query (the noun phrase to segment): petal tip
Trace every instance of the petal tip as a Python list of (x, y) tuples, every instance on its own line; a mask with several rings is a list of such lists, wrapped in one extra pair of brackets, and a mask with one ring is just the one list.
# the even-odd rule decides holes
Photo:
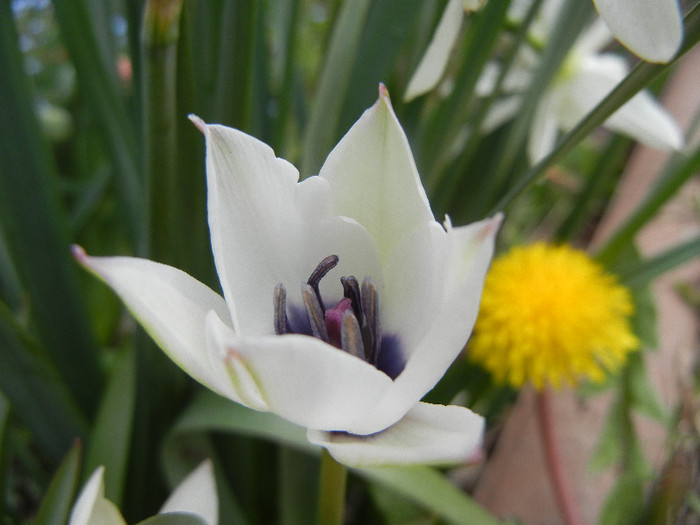
[(383, 82), (380, 82), (379, 85), (378, 89), (379, 93), (379, 98), (381, 99), (385, 99), (389, 102), (390, 98), (388, 90)]
[(201, 118), (194, 114), (190, 114), (189, 113), (188, 118), (202, 133), (206, 134), (207, 126), (207, 125)]
[(88, 256), (84, 249), (80, 245), (74, 244), (70, 246), (71, 252), (74, 259), (79, 263), (83, 265), (87, 265)]

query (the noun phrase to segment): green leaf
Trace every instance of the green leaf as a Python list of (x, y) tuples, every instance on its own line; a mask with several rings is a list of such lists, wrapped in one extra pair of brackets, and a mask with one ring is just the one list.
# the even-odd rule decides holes
[(101, 465), (105, 466), (104, 482), (105, 486), (105, 497), (119, 507), (122, 501), (122, 494), (127, 471), (135, 405), (136, 384), (134, 348), (125, 348), (114, 365), (88, 444), (84, 472), (91, 473)]
[(33, 525), (63, 525), (68, 518), (77, 489), (80, 476), (81, 442), (76, 442), (67, 455), (56, 472), (43, 499)]
[(186, 513), (169, 513), (165, 514), (154, 516), (138, 523), (138, 525), (206, 525), (203, 519), (192, 514)]
[(319, 172), (323, 161), (334, 145), (338, 136), (339, 121), (349, 86), (348, 82), (353, 67), (370, 4), (370, 0), (355, 0), (343, 3), (336, 20), (313, 103), (310, 119), (306, 131), (301, 166), (302, 178)]
[(444, 475), (429, 467), (421, 466), (409, 467), (384, 467), (353, 469), (354, 472), (371, 480), (376, 481), (439, 515), (450, 523), (468, 525), (495, 525), (501, 522), (468, 496), (453, 485)]
[(630, 392), (630, 401), (632, 407), (648, 417), (665, 425), (670, 424), (670, 415), (663, 406), (654, 387), (649, 380), (642, 352), (638, 352), (630, 356), (628, 363), (629, 372), (628, 381)]
[[(7, 438), (10, 425), (9, 426), (10, 405), (9, 400), (0, 392), (0, 473), (4, 473), (8, 470), (7, 459)], [(0, 475), (0, 494), (5, 494), (6, 490), (7, 476), (3, 475)], [(0, 515), (6, 514), (5, 504), (5, 498), (0, 498)]]
[(94, 411), (96, 394), (102, 385), (95, 343), (78, 283), (76, 265), (70, 256), (66, 217), (62, 209), (56, 184), (57, 176), (46, 142), (40, 131), (33, 108), (32, 92), (25, 76), (15, 27), (8, 0), (1, 0), (0, 5), (0, 70), (2, 74), (0, 85), (0, 160), (0, 218), (11, 256), (29, 297), (31, 305), (31, 319), (41, 341), (83, 411), (88, 414)]
[(642, 514), (643, 506), (641, 503), (644, 499), (644, 481), (637, 476), (632, 474), (628, 474), (621, 477), (607, 496), (599, 517), (599, 525), (633, 525), (638, 524)]
[(137, 252), (142, 254), (145, 246), (146, 204), (144, 187), (136, 161), (137, 141), (134, 127), (128, 117), (125, 104), (120, 92), (114, 64), (116, 57), (105, 57), (106, 49), (97, 38), (98, 30), (93, 24), (93, 17), (84, 0), (54, 0), (53, 6), (63, 39), (73, 63), (81, 90), (100, 124), (99, 128), (103, 133), (103, 138), (116, 170), (116, 182), (124, 219), (127, 225)]
[(75, 439), (86, 434), (87, 424), (83, 416), (58, 373), (36, 341), (18, 324), (7, 306), (0, 302), (0, 389), (9, 399), (17, 418), (30, 429), (43, 456), (52, 464), (57, 464)]

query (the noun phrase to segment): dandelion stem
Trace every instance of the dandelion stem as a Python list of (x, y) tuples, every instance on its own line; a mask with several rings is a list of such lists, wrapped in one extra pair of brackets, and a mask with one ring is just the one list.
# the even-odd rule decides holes
[(552, 485), (562, 518), (566, 525), (585, 525), (573, 493), (569, 478), (566, 475), (562, 462), (560, 450), (555, 435), (551, 390), (546, 388), (537, 394), (537, 411), (543, 448)]
[(322, 454), (319, 484), (319, 492), (317, 522), (318, 525), (340, 525), (343, 523), (347, 469), (342, 465), (336, 462), (324, 448)]

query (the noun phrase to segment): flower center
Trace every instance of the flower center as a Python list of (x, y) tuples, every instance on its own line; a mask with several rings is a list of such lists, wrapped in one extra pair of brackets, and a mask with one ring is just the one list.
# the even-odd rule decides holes
[(330, 308), (325, 305), (319, 289), (319, 284), (325, 275), (338, 264), (339, 259), (337, 255), (330, 255), (322, 260), (301, 288), (301, 293), (305, 315), (290, 319), (296, 312), (287, 309), (286, 287), (281, 283), (274, 288), (274, 327), (276, 335), (283, 335), (289, 333), (302, 333), (316, 337), (371, 364), (394, 379), (403, 368), (405, 362), (400, 356), (397, 339), (391, 336), (383, 337), (379, 313), (379, 301), (377, 289), (370, 277), (365, 277), (361, 285), (354, 276), (340, 277), (344, 292), (344, 297)]

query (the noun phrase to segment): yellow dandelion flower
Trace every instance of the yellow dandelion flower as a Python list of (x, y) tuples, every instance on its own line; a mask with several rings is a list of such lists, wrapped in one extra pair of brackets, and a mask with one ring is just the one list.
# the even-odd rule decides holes
[(628, 353), (637, 347), (638, 341), (630, 329), (629, 317), (633, 312), (633, 305), (629, 291), (583, 252), (564, 245), (560, 246), (537, 243), (526, 247), (517, 247), (494, 262), (486, 280), (479, 315), (470, 344), (469, 358), (482, 365), (493, 374), (495, 379), (519, 387), (528, 382), (540, 391), (548, 384), (556, 388), (563, 384), (574, 385), (579, 379), (602, 380), (606, 371), (616, 371), (625, 360)]

